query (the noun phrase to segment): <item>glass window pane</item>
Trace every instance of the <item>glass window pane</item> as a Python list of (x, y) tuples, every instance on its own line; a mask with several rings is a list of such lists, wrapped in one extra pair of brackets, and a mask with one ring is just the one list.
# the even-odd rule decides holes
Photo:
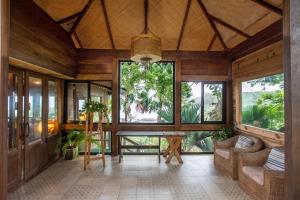
[(195, 152), (193, 153), (200, 152), (213, 152), (213, 146), (212, 135), (212, 131), (190, 131), (185, 133), (187, 133), (187, 135), (183, 139), (181, 147), (182, 152)]
[(154, 63), (146, 68), (139, 64), (132, 62), (120, 62), (120, 123), (173, 123), (173, 118), (174, 78), (174, 62), (164, 62)]
[(18, 79), (16, 75), (12, 73), (9, 73), (8, 76), (8, 146), (9, 150), (12, 150), (17, 148), (17, 138), (18, 118)]
[[(159, 140), (158, 137), (148, 137), (142, 136), (144, 137), (134, 136), (129, 136), (127, 137), (122, 137), (122, 145), (134, 146), (137, 145), (149, 146), (152, 145), (157, 145), (159, 144)], [(122, 151), (126, 153), (157, 153), (158, 151), (158, 149), (123, 149), (122, 147)], [(161, 150), (163, 150), (167, 149), (168, 145), (167, 139), (163, 138), (161, 140)]]
[[(105, 143), (105, 153), (111, 153), (111, 132), (109, 131), (105, 131), (105, 138), (107, 141)], [(95, 154), (103, 152), (99, 149), (97, 145), (99, 143), (95, 140), (97, 140), (98, 136), (94, 136), (93, 138), (95, 142), (92, 143), (91, 148), (91, 152)], [(82, 143), (79, 147), (79, 151), (80, 153), (84, 153), (84, 143)]]
[(29, 77), (29, 104), (28, 115), (29, 131), (28, 135), (29, 140), (33, 140), (41, 138), (42, 130), (43, 129), (42, 122), (42, 79), (37, 78), (33, 77)]
[[(92, 101), (95, 101), (103, 103), (106, 105), (107, 105), (108, 109), (109, 122), (111, 122), (112, 116), (112, 93), (112, 82), (110, 81), (93, 81), (91, 84), (90, 96)], [(98, 122), (99, 120), (98, 113), (95, 113), (94, 120), (94, 122)], [(104, 117), (101, 122), (106, 123), (106, 119)]]
[(181, 85), (181, 122), (184, 123), (201, 123), (201, 97), (202, 83), (200, 82), (182, 82)]
[(54, 81), (48, 81), (48, 136), (51, 135), (56, 134), (58, 129), (57, 118), (57, 83)]
[(223, 84), (204, 84), (204, 121), (209, 122), (218, 122), (223, 121)]
[(284, 74), (278, 74), (276, 75), (270, 76), (248, 81), (242, 82), (241, 86), (242, 88), (242, 123), (245, 124), (270, 130), (284, 132)]
[(88, 84), (86, 83), (68, 83), (67, 88), (68, 92), (67, 103), (68, 115), (67, 121), (69, 122), (76, 121), (85, 120), (83, 115), (82, 114), (84, 110), (83, 109), (84, 106), (88, 98)]

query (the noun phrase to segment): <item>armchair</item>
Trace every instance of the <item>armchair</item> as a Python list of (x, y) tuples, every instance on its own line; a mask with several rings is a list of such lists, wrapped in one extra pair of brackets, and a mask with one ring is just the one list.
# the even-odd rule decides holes
[(266, 167), (266, 163), (271, 150), (270, 148), (254, 153), (247, 153), (239, 155), (239, 184), (243, 190), (255, 199), (264, 200), (279, 200), (284, 199), (284, 192), (285, 188), (284, 183), (284, 170), (277, 170), (271, 169)]
[(238, 148), (236, 144), (241, 136), (236, 136), (233, 137), (228, 139), (224, 141), (215, 141), (214, 144), (214, 164), (218, 169), (226, 172), (230, 174), (233, 179), (238, 179), (238, 156), (240, 153), (255, 152), (260, 151), (263, 147), (263, 142), (258, 138), (257, 138), (250, 136), (242, 136), (243, 137), (248, 139), (252, 141), (253, 143), (251, 146), (243, 148)]

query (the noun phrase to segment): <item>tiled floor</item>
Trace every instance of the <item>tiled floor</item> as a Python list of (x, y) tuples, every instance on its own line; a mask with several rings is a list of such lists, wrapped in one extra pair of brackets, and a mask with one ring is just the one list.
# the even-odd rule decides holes
[(107, 166), (104, 170), (100, 161), (93, 162), (87, 171), (82, 171), (82, 158), (71, 161), (66, 161), (62, 160), (53, 165), (36, 177), (31, 180), (18, 190), (9, 196), (9, 200), (61, 200), (59, 199), (74, 200), (82, 199), (89, 200), (199, 200), (251, 200), (239, 187), (238, 183), (226, 175), (219, 172), (214, 168), (212, 155), (187, 155), (183, 156), (184, 164), (180, 165), (174, 160), (168, 165), (163, 162), (158, 163), (156, 156), (135, 156), (125, 155), (123, 162), (119, 165), (117, 157), (112, 158), (107, 155)]

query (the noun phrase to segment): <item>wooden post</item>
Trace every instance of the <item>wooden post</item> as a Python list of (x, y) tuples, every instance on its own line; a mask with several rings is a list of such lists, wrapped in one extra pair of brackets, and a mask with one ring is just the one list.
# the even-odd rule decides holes
[(0, 97), (1, 95), (0, 102), (0, 159), (0, 199), (7, 200), (7, 130), (7, 90), (8, 84), (7, 86), (8, 63), (9, 41), (9, 10), (10, 12), (9, 5), (9, 0), (0, 0)]
[(118, 83), (119, 81), (119, 74), (118, 61), (115, 57), (113, 60), (113, 67), (112, 74), (113, 72), (112, 89), (112, 121), (111, 142), (112, 146), (111, 147), (111, 155), (114, 156), (118, 155), (118, 137), (116, 136), (118, 123), (118, 114), (119, 110), (118, 106), (118, 101), (119, 95), (118, 97), (119, 89)]
[(174, 116), (175, 114), (175, 130), (180, 130), (181, 120), (181, 61), (180, 59), (176, 59), (175, 68), (175, 79), (176, 83), (175, 84), (175, 102), (174, 100), (175, 107), (174, 112), (175, 110)]
[(300, 159), (299, 155), (300, 149), (300, 78), (300, 61), (299, 57), (300, 53), (300, 0), (284, 0), (284, 17), (283, 24), (284, 30), (283, 34), (284, 40), (284, 62), (285, 84), (285, 136), (286, 158), (286, 199), (291, 200), (300, 199)]

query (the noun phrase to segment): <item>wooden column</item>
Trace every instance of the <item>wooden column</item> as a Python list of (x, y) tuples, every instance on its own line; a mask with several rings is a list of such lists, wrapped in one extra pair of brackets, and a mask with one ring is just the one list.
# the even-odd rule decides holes
[(7, 86), (8, 63), (9, 39), (9, 0), (0, 0), (0, 57), (0, 97), (1, 95), (0, 102), (0, 159), (0, 199), (7, 200), (7, 90), (8, 84)]
[(300, 158), (299, 154), (300, 150), (300, 61), (299, 57), (300, 53), (300, 0), (284, 0), (284, 19), (283, 24), (284, 30), (283, 34), (284, 38), (284, 62), (285, 84), (285, 124), (286, 128), (285, 135), (286, 159), (286, 199), (293, 200), (300, 199)]
[(112, 141), (111, 151), (111, 155), (114, 156), (118, 155), (118, 139), (116, 135), (118, 126), (118, 116), (119, 108), (118, 108), (119, 88), (118, 84), (119, 80), (119, 74), (118, 59), (114, 58), (113, 60), (113, 64), (112, 69), (113, 67), (112, 74), (112, 132), (111, 130), (112, 137)]
[(174, 105), (175, 103), (175, 110), (174, 108), (175, 114), (175, 130), (180, 130), (181, 120), (181, 61), (180, 59), (176, 59), (175, 68), (175, 92), (175, 100)]

